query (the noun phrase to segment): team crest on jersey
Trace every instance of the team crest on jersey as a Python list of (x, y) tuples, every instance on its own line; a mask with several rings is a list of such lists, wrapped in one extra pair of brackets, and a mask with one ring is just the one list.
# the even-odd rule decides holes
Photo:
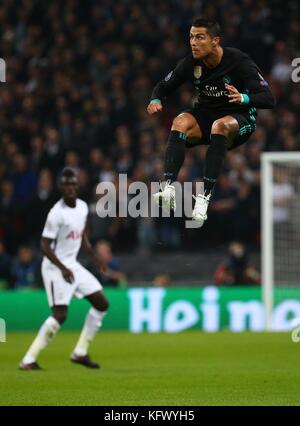
[(194, 73), (193, 73), (195, 78), (198, 79), (201, 77), (202, 73), (202, 67), (200, 66), (195, 66), (194, 69)]

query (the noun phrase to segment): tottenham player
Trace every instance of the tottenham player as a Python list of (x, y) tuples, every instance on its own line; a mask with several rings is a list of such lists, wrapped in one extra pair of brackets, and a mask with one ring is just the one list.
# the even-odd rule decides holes
[(104, 317), (108, 308), (108, 302), (103, 293), (101, 285), (96, 278), (76, 260), (80, 246), (89, 254), (100, 270), (101, 266), (93, 251), (86, 232), (86, 223), (88, 212), (87, 203), (77, 198), (78, 188), (78, 181), (75, 172), (70, 168), (65, 168), (60, 175), (59, 182), (62, 198), (53, 206), (48, 215), (41, 239), (41, 247), (44, 254), (42, 265), (42, 274), (49, 304), (52, 310), (52, 315), (44, 322), (32, 344), (21, 362), (19, 368), (25, 370), (36, 370), (40, 368), (37, 362), (37, 358), (41, 350), (45, 348), (55, 335), (66, 318), (69, 304), (73, 295), (86, 298), (92, 305), (87, 315), (84, 326), (76, 346), (71, 355), (71, 361), (92, 368), (99, 368), (99, 365), (90, 359), (88, 353), (88, 347), (102, 323)]
[(213, 188), (221, 171), (226, 151), (245, 143), (256, 128), (256, 108), (273, 108), (275, 103), (273, 96), (257, 65), (250, 59), (248, 55), (235, 48), (224, 47), (220, 46), (220, 25), (215, 21), (203, 19), (197, 19), (193, 22), (190, 32), (190, 39), (191, 53), (180, 62), (174, 70), (155, 86), (147, 109), (149, 114), (154, 114), (162, 110), (162, 101), (183, 83), (190, 82), (198, 91), (198, 99), (194, 107), (180, 114), (174, 119), (168, 141), (165, 157), (165, 177), (166, 183), (162, 191), (153, 196), (159, 204), (166, 205), (175, 210), (175, 188), (172, 184), (176, 179), (185, 157), (185, 147), (191, 147), (201, 144), (208, 145), (204, 167), (204, 194), (197, 195), (192, 217), (202, 226), (207, 217), (207, 211)]

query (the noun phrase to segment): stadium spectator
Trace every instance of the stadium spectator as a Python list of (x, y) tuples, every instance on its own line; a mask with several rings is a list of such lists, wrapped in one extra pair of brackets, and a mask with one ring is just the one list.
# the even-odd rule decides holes
[(17, 259), (13, 262), (11, 271), (12, 277), (12, 284), (13, 288), (18, 289), (22, 289), (35, 288), (37, 281), (37, 263), (34, 257), (33, 251), (29, 247), (25, 246), (19, 247)]
[(229, 246), (228, 260), (220, 264), (217, 268), (214, 275), (213, 282), (217, 285), (239, 285), (260, 284), (260, 274), (256, 270), (253, 265), (249, 264), (248, 257), (245, 246), (241, 243), (236, 241), (232, 241)]
[(36, 189), (36, 174), (28, 168), (27, 159), (23, 154), (17, 154), (13, 160), (13, 170), (9, 174), (9, 178), (13, 184), (14, 188), (14, 199), (20, 202), (26, 203), (29, 199), (34, 193)]
[(231, 182), (228, 174), (224, 174), (220, 176), (215, 189), (214, 193), (214, 197), (211, 203), (210, 209), (211, 217), (213, 217), (216, 228), (216, 234), (221, 235), (222, 241), (229, 241), (232, 237), (232, 228), (228, 224), (234, 223), (237, 205), (237, 191)]
[(293, 228), (292, 220), (293, 201), (295, 197), (295, 190), (293, 186), (289, 181), (288, 171), (283, 167), (278, 166), (274, 168), (274, 179), (272, 191), (273, 201), (273, 213), (274, 233), (276, 237), (279, 241), (277, 243), (276, 252), (279, 248), (283, 248), (284, 244), (285, 244), (281, 237), (281, 236), (285, 234), (289, 240), (293, 240), (296, 232)]
[(11, 283), (11, 256), (7, 252), (5, 246), (1, 240), (0, 243), (0, 288), (1, 290), (1, 286), (6, 287), (8, 287)]
[(155, 276), (153, 280), (153, 286), (158, 287), (166, 287), (170, 286), (171, 282), (171, 279), (169, 275), (165, 274), (159, 274)]
[(289, 181), (287, 171), (279, 167), (275, 167), (274, 172), (273, 195), (273, 203), (274, 207), (273, 212), (273, 220), (276, 225), (284, 226), (288, 227), (289, 226), (291, 210), (291, 205), (293, 198), (294, 194), (294, 190), (292, 185)]
[(19, 220), (18, 203), (14, 199), (14, 186), (11, 180), (7, 179), (3, 179), (1, 183), (0, 206), (0, 217), (1, 235), (9, 252), (13, 254), (15, 251), (16, 246), (20, 243), (19, 236)]
[(114, 287), (121, 286), (121, 287), (126, 286), (127, 280), (126, 276), (122, 270), (121, 266), (120, 261), (117, 257), (113, 255), (112, 250), (110, 243), (104, 240), (102, 240), (97, 243), (95, 247), (97, 256), (98, 256), (104, 266), (103, 272), (97, 271), (99, 278), (101, 282), (104, 286), (110, 286)]
[(41, 233), (43, 229), (46, 218), (49, 211), (55, 203), (58, 196), (54, 187), (53, 177), (51, 172), (47, 169), (42, 169), (39, 174), (36, 194), (32, 197), (29, 203), (26, 216), (27, 217), (28, 235), (28, 239), (38, 247)]

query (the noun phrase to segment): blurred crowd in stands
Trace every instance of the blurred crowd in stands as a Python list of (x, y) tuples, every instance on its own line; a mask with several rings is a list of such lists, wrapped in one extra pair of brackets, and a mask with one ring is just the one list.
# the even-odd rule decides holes
[[(12, 286), (31, 286), (38, 269), (40, 235), (47, 213), (58, 197), (56, 179), (58, 171), (66, 165), (79, 170), (80, 195), (90, 206), (90, 235), (93, 243), (105, 239), (119, 252), (144, 248), (148, 250), (204, 249), (208, 246), (217, 247), (236, 239), (258, 248), (260, 241), (260, 155), (262, 151), (294, 151), (300, 148), (300, 84), (291, 80), (293, 58), (300, 57), (300, 4), (295, 0), (242, 0), (238, 2), (231, 0), (167, 0), (85, 0), (46, 1), (30, 0), (2, 0), (0, 6), (0, 52), (6, 63), (6, 82), (0, 85), (0, 278), (9, 278)], [(184, 86), (170, 98), (163, 113), (150, 117), (145, 111), (154, 84), (166, 75), (189, 50), (188, 35), (192, 19), (202, 15), (218, 19), (223, 28), (223, 45), (236, 47), (247, 52), (257, 63), (271, 86), (277, 101), (276, 110), (259, 111), (258, 128), (247, 144), (229, 153), (211, 205), (208, 223), (200, 230), (185, 230), (181, 219), (120, 218), (100, 220), (96, 213), (96, 184), (105, 181), (117, 182), (119, 173), (127, 173), (129, 182), (138, 180), (149, 184), (162, 178), (164, 153), (172, 117), (192, 104), (195, 94), (190, 86)], [(198, 147), (187, 151), (185, 163), (179, 175), (179, 182), (201, 180), (206, 147)]]

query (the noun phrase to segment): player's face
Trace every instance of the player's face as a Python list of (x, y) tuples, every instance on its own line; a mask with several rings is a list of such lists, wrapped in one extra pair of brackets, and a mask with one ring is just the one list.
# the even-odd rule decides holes
[(63, 198), (67, 201), (72, 201), (76, 200), (78, 193), (78, 181), (76, 177), (63, 177), (61, 180), (60, 187)]
[(206, 28), (199, 27), (191, 27), (190, 34), (190, 44), (192, 51), (193, 57), (196, 59), (200, 59), (204, 58), (213, 52), (213, 49), (218, 45), (219, 41), (219, 37), (212, 37), (208, 32)]

